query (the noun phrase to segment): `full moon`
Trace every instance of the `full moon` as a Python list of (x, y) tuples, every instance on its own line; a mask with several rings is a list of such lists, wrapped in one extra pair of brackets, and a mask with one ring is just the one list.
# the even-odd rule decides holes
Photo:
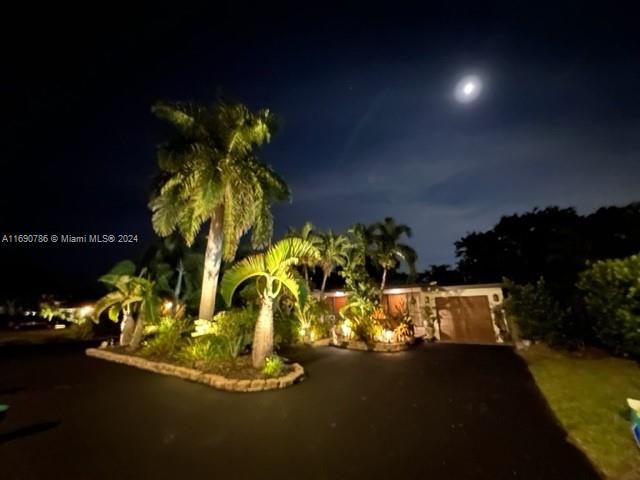
[(482, 89), (482, 81), (477, 75), (469, 75), (460, 79), (456, 85), (454, 95), (456, 100), (461, 103), (469, 103), (476, 99), (479, 95)]

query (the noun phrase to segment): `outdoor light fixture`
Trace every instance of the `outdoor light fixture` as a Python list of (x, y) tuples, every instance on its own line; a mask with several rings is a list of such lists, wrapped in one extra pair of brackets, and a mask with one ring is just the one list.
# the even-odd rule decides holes
[(167, 314), (170, 313), (170, 312), (173, 307), (173, 302), (169, 301), (165, 301), (162, 306), (162, 308), (163, 314)]
[(94, 307), (92, 306), (85, 306), (80, 308), (79, 313), (82, 318), (87, 317), (93, 313), (94, 309)]
[(345, 337), (349, 337), (351, 332), (351, 328), (347, 322), (344, 322), (341, 327), (343, 334)]
[(393, 336), (393, 331), (389, 330), (384, 330), (383, 335), (384, 338), (387, 343), (391, 343)]
[(345, 293), (342, 291), (336, 291), (335, 294), (336, 297), (340, 297), (345, 296)]

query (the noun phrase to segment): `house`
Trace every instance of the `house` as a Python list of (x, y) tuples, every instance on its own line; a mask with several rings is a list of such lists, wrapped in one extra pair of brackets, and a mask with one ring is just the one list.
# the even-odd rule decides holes
[[(391, 286), (384, 290), (383, 307), (386, 312), (393, 313), (407, 311), (412, 318), (416, 337), (434, 338), (441, 341), (477, 343), (501, 343), (509, 339), (509, 330), (502, 307), (504, 297), (501, 284), (477, 284), (471, 285), (439, 286), (435, 285), (417, 285)], [(340, 308), (346, 304), (349, 293), (341, 290), (325, 291), (325, 301), (338, 319)]]

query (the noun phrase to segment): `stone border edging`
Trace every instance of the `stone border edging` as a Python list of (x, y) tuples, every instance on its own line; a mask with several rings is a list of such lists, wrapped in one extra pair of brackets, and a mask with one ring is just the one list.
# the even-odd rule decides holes
[(112, 352), (97, 348), (88, 348), (85, 352), (88, 356), (123, 364), (165, 375), (172, 376), (191, 381), (208, 385), (221, 390), (240, 392), (254, 392), (286, 388), (301, 380), (304, 374), (304, 368), (298, 363), (291, 364), (293, 371), (281, 377), (266, 379), (238, 379), (228, 378), (221, 375), (206, 373), (196, 369), (149, 360), (136, 356)]
[(352, 341), (336, 342), (332, 342), (331, 345), (339, 348), (362, 351), (383, 352), (399, 352), (408, 350), (412, 346), (414, 342), (404, 343), (390, 343), (376, 342), (372, 348), (363, 341), (351, 340)]

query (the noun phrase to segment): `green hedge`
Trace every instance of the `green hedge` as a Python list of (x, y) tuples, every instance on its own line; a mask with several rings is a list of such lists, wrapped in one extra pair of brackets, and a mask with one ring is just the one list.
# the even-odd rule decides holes
[(592, 322), (595, 336), (602, 345), (617, 354), (627, 354), (640, 358), (640, 255), (634, 255), (623, 259), (616, 259), (599, 261), (592, 264), (588, 269), (581, 273), (577, 286), (584, 295), (584, 301), (587, 313)]

